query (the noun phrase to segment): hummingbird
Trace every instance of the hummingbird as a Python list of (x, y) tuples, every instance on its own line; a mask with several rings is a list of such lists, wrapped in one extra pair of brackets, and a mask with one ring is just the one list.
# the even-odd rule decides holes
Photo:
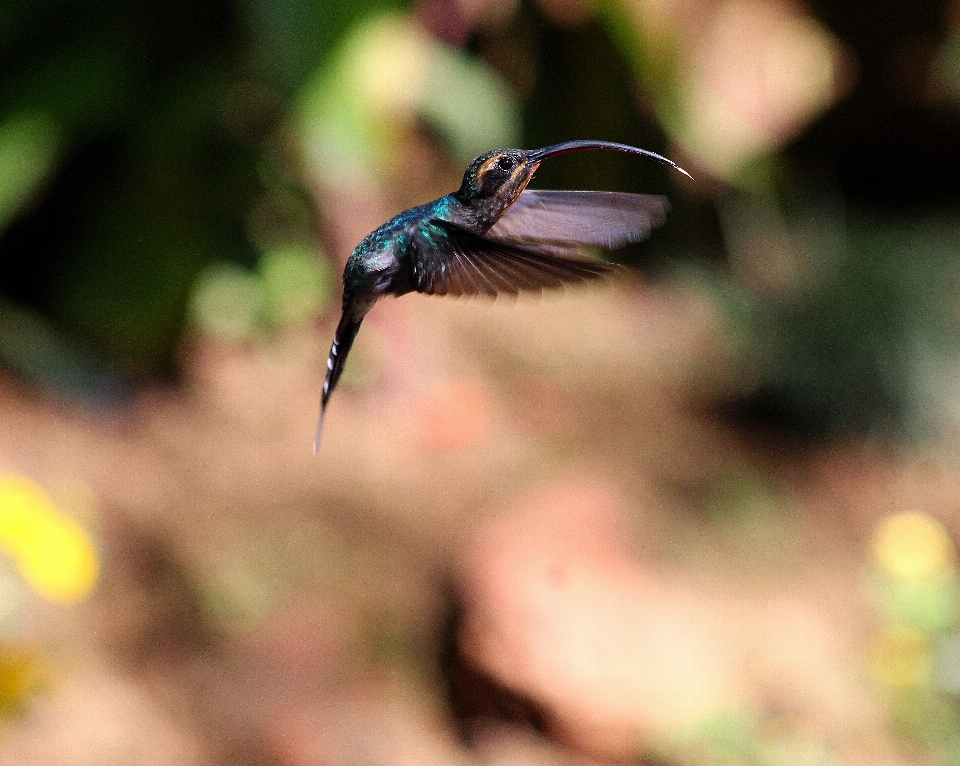
[(593, 140), (573, 140), (534, 150), (494, 149), (476, 157), (466, 170), (459, 190), (423, 205), (403, 211), (367, 236), (349, 256), (344, 270), (342, 313), (329, 353), (313, 452), (318, 452), (327, 404), (340, 378), (347, 356), (364, 318), (380, 297), (418, 292), (431, 295), (515, 295), (590, 281), (611, 273), (613, 265), (588, 256), (591, 248), (609, 250), (648, 238), (653, 228), (662, 225), (670, 205), (664, 196), (600, 191), (549, 191), (525, 189), (543, 160), (566, 153), (590, 150), (611, 150), (649, 157), (693, 178), (673, 161), (653, 152), (624, 144)]

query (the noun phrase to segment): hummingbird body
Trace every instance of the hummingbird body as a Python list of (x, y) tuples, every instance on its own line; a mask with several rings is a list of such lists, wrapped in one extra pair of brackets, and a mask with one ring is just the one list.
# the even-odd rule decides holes
[(429, 242), (430, 238), (439, 236), (434, 221), (446, 221), (451, 211), (457, 203), (451, 194), (437, 200), (402, 212), (367, 236), (354, 250), (347, 262), (344, 274), (344, 305), (346, 306), (348, 293), (372, 292), (376, 297), (383, 294), (401, 295), (413, 290), (408, 271), (414, 255), (409, 245), (418, 232)]
[(668, 206), (665, 197), (607, 192), (524, 191), (541, 161), (550, 156), (589, 149), (605, 149), (646, 155), (690, 175), (662, 156), (626, 145), (597, 141), (571, 141), (538, 150), (498, 149), (479, 156), (467, 167), (460, 190), (423, 205), (404, 211), (368, 235), (350, 255), (343, 274), (343, 308), (328, 359), (314, 450), (319, 446), (327, 403), (340, 377), (347, 356), (365, 315), (382, 295), (400, 296), (413, 291), (439, 295), (494, 295), (555, 288), (604, 276), (614, 268), (608, 263), (587, 257), (584, 250), (594, 247), (609, 249), (646, 238), (653, 227), (663, 224)]

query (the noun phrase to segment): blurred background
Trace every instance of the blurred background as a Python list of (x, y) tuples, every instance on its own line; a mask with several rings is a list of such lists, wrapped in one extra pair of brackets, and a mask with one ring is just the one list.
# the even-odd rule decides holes
[[(0, 1), (0, 673), (0, 763), (530, 763), (960, 763), (960, 247), (960, 4), (951, 0), (873, 3), (772, 0), (219, 0), (215, 3)], [(595, 151), (545, 162), (533, 186), (667, 194), (673, 213), (651, 240), (611, 255), (630, 270), (613, 282), (511, 303), (410, 297), (381, 301), (365, 323), (328, 416), (321, 454), (310, 453), (325, 362), (340, 306), (339, 273), (356, 242), (400, 210), (455, 190), (470, 159), (495, 146), (537, 147), (578, 137), (626, 142), (668, 155), (694, 174), (696, 183), (642, 158)]]

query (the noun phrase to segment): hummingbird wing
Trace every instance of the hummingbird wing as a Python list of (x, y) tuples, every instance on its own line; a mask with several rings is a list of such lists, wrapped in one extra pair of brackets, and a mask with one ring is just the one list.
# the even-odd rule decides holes
[(486, 233), (486, 237), (518, 243), (532, 242), (553, 244), (558, 251), (575, 251), (585, 246), (615, 249), (629, 243), (643, 241), (649, 237), (653, 229), (662, 225), (669, 210), (669, 201), (663, 196), (597, 191), (567, 191), (525, 190)]
[(539, 246), (534, 242), (518, 244), (481, 237), (447, 222), (435, 221), (415, 236), (411, 242), (414, 290), (422, 293), (440, 295), (484, 295), (493, 296), (503, 293), (511, 294), (561, 287), (565, 284), (593, 280), (611, 272), (616, 267), (603, 261), (588, 259), (562, 252), (549, 245)]

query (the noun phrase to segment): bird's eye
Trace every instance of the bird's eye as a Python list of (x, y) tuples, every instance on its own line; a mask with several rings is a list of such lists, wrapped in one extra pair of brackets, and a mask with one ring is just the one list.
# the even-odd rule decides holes
[(500, 158), (497, 162), (497, 166), (499, 170), (506, 171), (510, 171), (514, 169), (516, 165), (516, 162), (514, 158), (509, 156), (505, 156)]

